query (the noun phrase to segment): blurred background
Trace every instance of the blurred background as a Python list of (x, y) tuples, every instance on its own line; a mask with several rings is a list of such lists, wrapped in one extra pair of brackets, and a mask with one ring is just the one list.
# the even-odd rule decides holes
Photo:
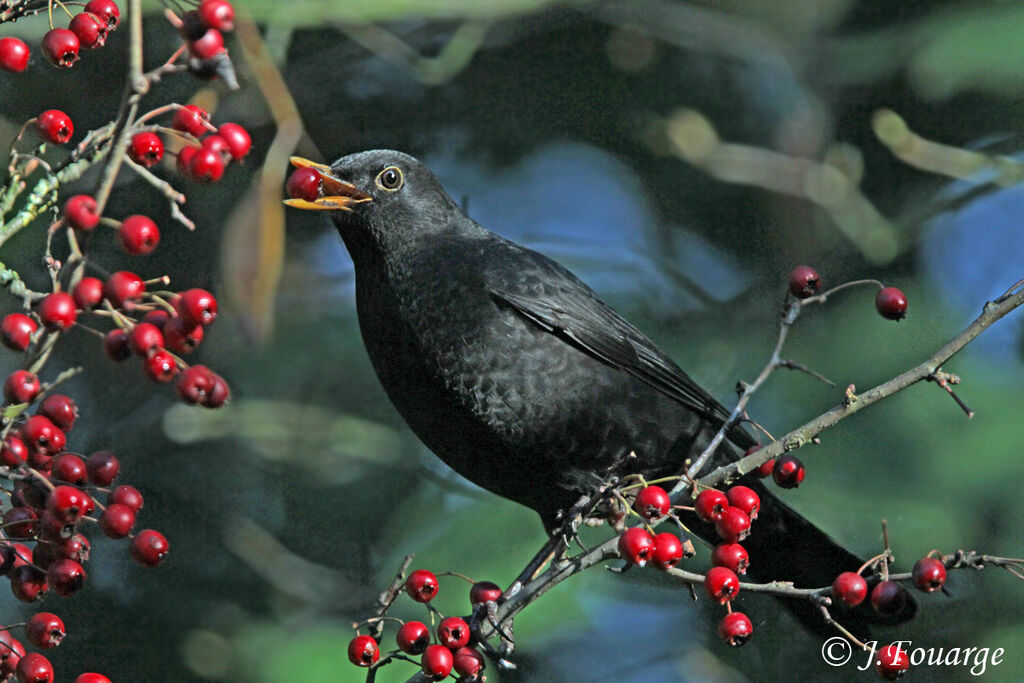
[[(68, 387), (83, 413), (69, 445), (82, 452), (111, 447), (120, 456), (125, 479), (147, 495), (141, 523), (167, 532), (173, 556), (156, 571), (140, 570), (117, 543), (96, 535), (87, 591), (48, 606), (62, 611), (71, 634), (53, 657), (62, 671), (98, 670), (118, 681), (361, 681), (344, 654), (353, 621), (365, 618), (406, 554), (416, 553), (414, 565), (507, 584), (545, 540), (535, 514), (461, 481), (414, 439), (378, 385), (358, 334), (350, 259), (325, 218), (280, 207), (289, 153), (327, 161), (363, 149), (394, 147), (424, 159), (475, 220), (562, 261), (648, 334), (712, 393), (731, 403), (736, 380), (752, 378), (770, 355), (788, 271), (799, 263), (815, 266), (828, 287), (853, 278), (877, 278), (908, 293), (910, 315), (897, 325), (875, 314), (872, 289), (849, 290), (802, 316), (785, 353), (839, 383), (866, 389), (925, 359), (1024, 274), (1024, 195), (1019, 186), (1024, 76), (1024, 5), (993, 1), (720, 0), (713, 2), (538, 0), (411, 2), (404, 0), (253, 0), (235, 5), (249, 17), (229, 40), (242, 88), (235, 92), (180, 76), (157, 86), (146, 103), (196, 101), (252, 131), (255, 151), (217, 185), (195, 187), (166, 167), (157, 172), (186, 192), (195, 235), (171, 223), (165, 200), (127, 173), (114, 191), (112, 212), (152, 214), (163, 227), (163, 245), (147, 259), (124, 256), (110, 243), (97, 256), (105, 268), (171, 275), (173, 286), (205, 286), (221, 296), (221, 316), (196, 356), (232, 382), (234, 403), (215, 413), (186, 408), (144, 380), (136, 367), (111, 365), (91, 335), (61, 345), (54, 367), (80, 363), (88, 370)], [(784, 499), (865, 557), (880, 552), (884, 517), (901, 571), (933, 548), (1021, 557), (1024, 322), (1020, 312), (1001, 322), (945, 367), (965, 378), (958, 392), (977, 414), (971, 421), (934, 385), (918, 385), (824, 433), (821, 446), (802, 452), (808, 479)], [(516, 620), (518, 673), (488, 672), (488, 681), (623, 681), (864, 680), (864, 655), (838, 669), (822, 663), (819, 640), (805, 634), (769, 599), (743, 594), (737, 604), (755, 620), (755, 638), (732, 651), (714, 633), (721, 611), (659, 576), (589, 571), (548, 594)], [(1024, 590), (1010, 574), (991, 568), (982, 573), (951, 572), (948, 596), (922, 596), (919, 620), (882, 638), (913, 640), (913, 647), (1006, 648), (1002, 662), (984, 680), (1019, 680), (1024, 673)], [(127, 32), (118, 31), (105, 48), (64, 73), (37, 63), (19, 78), (0, 74), (0, 140), (12, 139), (20, 123), (48, 107), (68, 110), (80, 134), (111, 119), (120, 92)], [(804, 374), (778, 373), (751, 404), (751, 414), (772, 433), (781, 434), (836, 404), (840, 394)], [(6, 245), (3, 258), (40, 287), (41, 221)], [(145, 24), (147, 66), (165, 59), (180, 41), (152, 2)], [(444, 577), (437, 606), (447, 614), (468, 611), (468, 583)], [(967, 665), (911, 671), (916, 680), (971, 680)], [(38, 42), (46, 21), (27, 19), (2, 31)], [(414, 667), (399, 662), (382, 670), (377, 681), (405, 681)], [(0, 606), (6, 622), (17, 621), (25, 608), (4, 594)], [(423, 618), (402, 603), (398, 616)]]

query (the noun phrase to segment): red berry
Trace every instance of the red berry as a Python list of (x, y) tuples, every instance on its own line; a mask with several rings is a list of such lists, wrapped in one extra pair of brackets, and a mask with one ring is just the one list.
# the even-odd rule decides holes
[(163, 158), (164, 152), (164, 146), (161, 139), (155, 132), (145, 131), (134, 134), (129, 145), (128, 152), (131, 159), (137, 163), (147, 167), (151, 167), (157, 163)]
[(923, 592), (934, 592), (940, 589), (944, 585), (946, 578), (946, 569), (944, 565), (940, 560), (934, 558), (926, 557), (917, 561), (913, 567), (912, 572), (912, 578), (915, 585)]
[(16, 673), (19, 683), (53, 683), (54, 675), (52, 665), (47, 658), (40, 654), (36, 653), (28, 653), (20, 659), (16, 669)]
[(805, 469), (800, 459), (792, 455), (787, 454), (777, 458), (773, 467), (772, 473), (773, 479), (778, 486), (788, 489), (798, 487), (805, 477)]
[(704, 582), (704, 586), (707, 593), (712, 599), (717, 600), (721, 605), (734, 599), (739, 590), (739, 580), (736, 574), (730, 569), (723, 567), (713, 567), (707, 572)]
[(131, 348), (134, 353), (140, 356), (147, 357), (162, 348), (164, 344), (164, 337), (159, 328), (150, 323), (144, 322), (140, 322), (133, 327), (128, 335)]
[(212, 134), (204, 137), (201, 141), (201, 147), (204, 149), (209, 149), (218, 153), (224, 161), (225, 165), (231, 161), (231, 155), (229, 150), (227, 141), (219, 134)]
[(214, 374), (204, 365), (193, 365), (183, 371), (180, 375), (177, 382), (177, 388), (179, 395), (186, 404), (201, 404), (206, 402), (214, 384)]
[(885, 287), (877, 294), (875, 302), (876, 308), (879, 314), (886, 319), (897, 321), (905, 317), (908, 305), (906, 297), (902, 291), (894, 287)]
[(238, 124), (232, 123), (223, 123), (218, 128), (218, 135), (225, 141), (226, 147), (231, 157), (235, 160), (240, 160), (248, 154), (251, 148), (251, 139), (248, 133), (243, 127)]
[(217, 300), (211, 293), (203, 289), (196, 288), (183, 291), (176, 302), (176, 307), (183, 319), (187, 322), (205, 326), (211, 324), (216, 318), (218, 310)]
[(418, 621), (409, 621), (402, 625), (396, 636), (396, 641), (400, 650), (408, 654), (415, 655), (422, 654), (430, 643), (430, 630), (426, 625)]
[(37, 329), (37, 324), (32, 318), (20, 313), (12, 313), (5, 316), (0, 324), (0, 340), (9, 348), (16, 351), (23, 351), (31, 344), (31, 336)]
[(834, 581), (832, 585), (832, 595), (834, 599), (849, 607), (853, 607), (862, 603), (867, 595), (868, 588), (866, 580), (859, 574), (854, 572), (842, 572)]
[(621, 534), (618, 541), (618, 549), (622, 558), (641, 567), (645, 566), (652, 557), (655, 550), (655, 544), (654, 537), (645, 529), (641, 527), (631, 527)]
[(715, 523), (716, 532), (727, 542), (734, 543), (741, 541), (749, 535), (751, 522), (749, 516), (739, 508), (735, 507), (727, 507)]
[(309, 167), (304, 167), (297, 169), (291, 173), (286, 182), (286, 191), (289, 197), (294, 198), (303, 199), (310, 202), (320, 197), (322, 184), (322, 176), (316, 169)]
[(477, 676), (485, 667), (485, 661), (482, 655), (475, 648), (469, 647), (462, 647), (453, 652), (453, 668), (456, 673), (465, 678), (460, 678), (460, 680), (479, 680)]
[(661, 486), (648, 486), (638, 492), (634, 504), (634, 508), (640, 515), (646, 519), (652, 519), (663, 516), (668, 513), (671, 503), (668, 493)]
[(375, 639), (368, 635), (358, 635), (349, 642), (348, 649), (348, 656), (350, 661), (354, 664), (361, 667), (369, 667), (378, 661), (380, 656), (379, 647)]
[[(86, 469), (89, 480), (96, 486), (106, 487), (110, 485), (116, 477), (119, 471), (119, 461), (113, 453), (101, 450), (90, 455), (86, 462)], [(139, 508), (135, 508), (136, 512)]]
[(4, 397), (9, 404), (31, 403), (38, 394), (41, 388), (39, 380), (36, 375), (25, 370), (16, 370), (6, 377), (3, 387)]
[(31, 508), (22, 506), (12, 507), (3, 514), (3, 525), (7, 535), (13, 538), (26, 539), (31, 539), (37, 532), (39, 526), (37, 513)]
[(761, 478), (766, 478), (772, 475), (776, 461), (775, 457), (761, 464), (756, 471), (756, 475)]
[(164, 349), (159, 349), (148, 356), (143, 363), (143, 367), (147, 376), (152, 380), (161, 383), (169, 382), (178, 374), (179, 370), (177, 363), (172, 355)]
[[(9, 575), (12, 593), (19, 601), (30, 603), (40, 598), (40, 596), (48, 590), (46, 575), (42, 570), (31, 564), (26, 563), (13, 568)], [(27, 556), (31, 558), (31, 552)]]
[(470, 630), (466, 621), (459, 617), (447, 617), (440, 622), (437, 628), (437, 636), (440, 643), (450, 649), (455, 650), (468, 644), (470, 637)]
[(51, 330), (66, 330), (74, 324), (77, 318), (76, 305), (71, 295), (65, 292), (54, 292), (43, 298), (38, 308), (38, 313), (44, 325)]
[(426, 648), (421, 661), (422, 670), (429, 680), (438, 681), (444, 680), (451, 672), (454, 662), (452, 652), (446, 647), (442, 645), (431, 645)]
[[(197, 138), (201, 137), (208, 130), (205, 123), (209, 121), (209, 115), (207, 111), (202, 108), (195, 105), (185, 105), (177, 110), (173, 118), (172, 127), (177, 130), (189, 133)], [(186, 149), (198, 149), (195, 147), (185, 147), (182, 151)]]
[(738, 574), (745, 574), (749, 566), (749, 555), (743, 546), (738, 543), (724, 543), (717, 546), (712, 552), (711, 559), (714, 566), (724, 567), (733, 571)]
[(742, 485), (736, 485), (726, 491), (727, 498), (730, 506), (738, 508), (747, 514), (751, 521), (756, 520), (760, 505), (760, 500), (758, 494), (750, 488)]
[(54, 593), (62, 597), (69, 597), (75, 594), (84, 586), (86, 575), (83, 567), (78, 561), (66, 558), (56, 558), (47, 569), (47, 580)]
[(168, 320), (163, 330), (167, 349), (176, 353), (183, 354), (193, 351), (201, 342), (204, 336), (204, 330), (203, 326), (186, 322), (180, 315)]
[(10, 467), (17, 467), (25, 463), (28, 458), (28, 449), (23, 440), (12, 434), (6, 437), (0, 450), (0, 464)]
[(224, 405), (230, 399), (230, 388), (224, 379), (215, 373), (213, 375), (213, 386), (208, 397), (202, 405), (208, 408), (218, 408)]
[(125, 360), (132, 355), (127, 333), (121, 329), (117, 328), (107, 333), (104, 338), (104, 349), (108, 357), (115, 362), (119, 362)]
[(176, 170), (187, 178), (192, 178), (192, 172), (190, 166), (192, 160), (200, 148), (195, 146), (185, 146), (178, 151), (176, 159)]
[(718, 520), (722, 513), (729, 505), (728, 500), (725, 494), (715, 489), (705, 489), (699, 493), (694, 502), (695, 512), (699, 518), (707, 522), (714, 522)]
[(200, 37), (194, 40), (188, 42), (189, 51), (192, 57), (201, 60), (208, 60), (225, 51), (223, 36), (219, 30), (210, 28)]
[(95, 14), (88, 12), (82, 12), (73, 17), (68, 27), (77, 37), (82, 48), (94, 49), (104, 46), (107, 37), (108, 27), (105, 21)]
[(65, 453), (58, 456), (52, 461), (51, 470), (51, 480), (81, 487), (87, 485), (87, 470), (85, 461), (77, 455), (72, 453)]
[(129, 507), (133, 512), (138, 513), (142, 508), (144, 504), (144, 500), (142, 495), (135, 487), (128, 485), (121, 485), (114, 489), (109, 495), (108, 504), (119, 504)]
[(798, 266), (790, 273), (789, 284), (789, 289), (793, 296), (799, 299), (804, 299), (819, 293), (821, 286), (821, 280), (819, 274), (812, 268), (808, 266)]
[(57, 561), (64, 559), (71, 560), (81, 565), (88, 561), (90, 555), (91, 545), (86, 537), (80, 533), (76, 533), (69, 537), (62, 540), (55, 548), (55, 553)]
[(37, 127), (41, 135), (48, 141), (54, 144), (63, 144), (69, 141), (73, 133), (74, 129), (73, 123), (68, 115), (62, 111), (53, 109), (42, 112), (37, 118)]
[(431, 571), (421, 569), (413, 572), (407, 579), (405, 585), (405, 590), (412, 598), (418, 602), (429, 602), (437, 595), (439, 588), (437, 578)]
[(222, 177), (224, 170), (224, 161), (222, 155), (211, 148), (204, 147), (197, 150), (189, 161), (188, 176), (193, 180), (199, 182), (216, 182)]
[(40, 404), (38, 413), (47, 417), (60, 429), (66, 432), (72, 429), (78, 414), (77, 404), (70, 397), (60, 394), (50, 394)]
[(137, 533), (130, 545), (131, 557), (139, 564), (149, 567), (156, 567), (164, 560), (169, 551), (169, 544), (166, 538), (158, 531), (148, 529)]
[(99, 222), (100, 217), (96, 200), (90, 195), (74, 195), (66, 201), (63, 207), (63, 216), (66, 224), (73, 229), (83, 232), (88, 232), (94, 229)]
[(94, 505), (92, 498), (86, 493), (75, 487), (67, 485), (58, 485), (50, 493), (46, 503), (48, 511), (61, 521), (67, 523), (75, 523), (93, 511)]
[(75, 679), (73, 683), (112, 683), (108, 677), (97, 673), (90, 673), (82, 673)]
[(909, 596), (904, 588), (898, 583), (894, 581), (883, 581), (876, 585), (871, 593), (871, 603), (876, 612), (888, 616), (898, 615), (902, 613), (908, 601)]
[(154, 251), (160, 241), (160, 234), (156, 225), (149, 217), (142, 215), (133, 215), (123, 220), (119, 232), (120, 243), (127, 253), (134, 255), (148, 255)]
[(723, 617), (719, 624), (718, 629), (719, 636), (724, 642), (733, 647), (739, 647), (745, 644), (751, 638), (753, 629), (751, 620), (745, 614), (738, 612), (730, 612)]
[(4, 542), (0, 547), (0, 575), (7, 575), (16, 568), (30, 563), (32, 554), (31, 550), (24, 544), (18, 543)]
[(879, 676), (887, 680), (898, 680), (909, 669), (910, 663), (909, 658), (906, 652), (900, 649), (898, 645), (888, 645), (878, 651), (878, 655), (875, 665), (876, 671)]
[(29, 48), (22, 40), (12, 37), (4, 37), (0, 39), (0, 69), (12, 73), (20, 73), (26, 69), (30, 52)]
[(66, 436), (48, 417), (41, 415), (35, 415), (28, 418), (21, 431), (21, 436), (30, 453), (36, 451), (48, 455), (55, 455), (63, 450), (66, 443)]
[(51, 613), (41, 612), (33, 615), (29, 618), (25, 626), (25, 637), (31, 644), (43, 649), (50, 649), (59, 645), (66, 634), (64, 622), (56, 615)]
[(12, 636), (8, 630), (0, 631), (0, 680), (15, 674), (17, 665), (21, 658), (25, 653), (25, 648), (20, 642)]
[(41, 43), (41, 48), (44, 56), (52, 65), (64, 68), (70, 68), (79, 58), (80, 41), (76, 34), (70, 30), (61, 28), (55, 28), (48, 31), (44, 36)]
[(104, 294), (115, 308), (119, 308), (128, 303), (139, 301), (145, 291), (145, 283), (137, 274), (127, 271), (117, 271), (108, 278), (104, 286)]
[(107, 536), (111, 538), (122, 538), (128, 535), (135, 522), (135, 513), (132, 509), (125, 505), (115, 503), (109, 506), (105, 509), (100, 517), (99, 524), (101, 531)]
[(654, 566), (663, 570), (667, 570), (675, 566), (685, 556), (685, 548), (680, 538), (674, 534), (669, 532), (663, 532), (658, 534), (654, 538), (655, 548), (651, 560)]
[(84, 310), (90, 310), (100, 304), (103, 298), (103, 283), (100, 279), (93, 277), (83, 277), (79, 282), (72, 290), (72, 296), (78, 308)]
[(226, 0), (203, 0), (198, 7), (198, 13), (203, 23), (210, 28), (226, 32), (233, 30), (234, 10), (232, 4)]
[(497, 584), (487, 581), (481, 581), (473, 584), (470, 590), (470, 600), (472, 605), (475, 605), (488, 602), (497, 602), (502, 596), (502, 590)]
[(112, 0), (90, 0), (84, 7), (84, 11), (93, 13), (105, 21), (110, 31), (116, 29), (119, 22), (120, 14), (117, 4)]

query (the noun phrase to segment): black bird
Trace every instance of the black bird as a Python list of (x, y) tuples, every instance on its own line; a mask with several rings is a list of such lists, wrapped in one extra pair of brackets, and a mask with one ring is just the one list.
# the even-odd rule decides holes
[[(571, 507), (607, 470), (631, 452), (637, 455), (624, 473), (641, 472), (649, 478), (682, 473), (685, 459), (699, 455), (729, 413), (641, 332), (601, 300), (586, 284), (552, 259), (496, 235), (469, 218), (447, 194), (435, 176), (420, 161), (397, 151), (375, 150), (345, 156), (328, 167), (294, 157), (293, 165), (315, 167), (322, 173), (322, 198), (287, 200), (293, 207), (328, 211), (354, 261), (358, 318), (363, 339), (378, 377), (396, 408), (419, 438), (451, 468), (483, 488), (536, 510), (549, 531), (558, 526), (558, 513)], [(762, 509), (745, 544), (751, 559), (751, 574), (759, 580), (791, 580), (799, 587), (828, 586), (841, 571), (857, 571), (862, 561), (777, 499), (757, 481), (746, 481), (761, 497)], [(732, 461), (756, 441), (738, 427), (714, 456), (717, 463)], [(797, 611), (802, 621), (820, 630), (824, 621), (802, 600)], [(855, 630), (877, 615), (860, 612), (843, 620)], [(714, 531), (693, 517), (690, 526), (714, 543)]]

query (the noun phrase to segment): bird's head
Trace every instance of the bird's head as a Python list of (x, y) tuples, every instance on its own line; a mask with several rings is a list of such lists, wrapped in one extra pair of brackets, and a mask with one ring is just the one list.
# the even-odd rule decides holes
[(453, 222), (449, 218), (459, 210), (430, 170), (415, 158), (394, 150), (372, 150), (342, 157), (329, 166), (319, 164), (297, 157), (291, 157), (293, 166), (314, 168), (322, 177), (319, 196), (313, 199), (288, 199), (284, 203), (295, 208), (327, 212), (349, 246), (368, 237), (385, 248), (399, 240), (406, 242), (419, 236), (444, 229)]

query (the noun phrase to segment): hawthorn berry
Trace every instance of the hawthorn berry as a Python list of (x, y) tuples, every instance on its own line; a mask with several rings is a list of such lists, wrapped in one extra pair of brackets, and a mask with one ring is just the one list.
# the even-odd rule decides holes
[(147, 312), (143, 317), (142, 322), (146, 322), (154, 325), (163, 332), (165, 331), (165, 326), (171, 315), (166, 310), (160, 309), (156, 309)]
[(305, 167), (294, 170), (289, 176), (286, 183), (286, 192), (290, 198), (303, 199), (310, 202), (320, 197), (322, 185), (322, 175), (316, 169), (309, 167)]
[(946, 569), (943, 563), (938, 559), (929, 557), (925, 557), (917, 561), (914, 565), (912, 571), (912, 579), (915, 585), (923, 592), (934, 592), (942, 588), (946, 579)]
[(95, 277), (87, 276), (81, 279), (75, 286), (72, 291), (72, 296), (78, 308), (82, 310), (91, 310), (101, 303), (103, 296), (103, 281)]
[(44, 649), (50, 649), (58, 646), (66, 634), (64, 622), (57, 615), (45, 612), (40, 612), (31, 616), (25, 624), (25, 636), (28, 641), (35, 646)]
[(159, 349), (149, 354), (143, 361), (143, 367), (147, 376), (152, 380), (161, 383), (169, 382), (178, 374), (179, 370), (177, 363), (173, 356), (166, 349)]
[(738, 574), (745, 574), (749, 566), (749, 557), (748, 553), (743, 546), (738, 543), (724, 543), (716, 546), (711, 555), (711, 559), (713, 566), (725, 567)]
[(0, 679), (14, 675), (16, 670), (17, 665), (20, 659), (26, 652), (24, 647), (17, 639), (12, 636), (8, 630), (0, 631)]
[(80, 40), (72, 30), (61, 28), (55, 28), (48, 31), (43, 37), (41, 47), (44, 57), (55, 66), (63, 68), (70, 68), (79, 58)]
[(65, 292), (53, 292), (43, 298), (38, 307), (38, 313), (44, 325), (51, 330), (66, 330), (74, 324), (77, 318), (76, 305), (71, 295)]
[(899, 321), (905, 317), (908, 305), (907, 300), (903, 292), (897, 288), (893, 287), (886, 287), (879, 291), (876, 297), (875, 303), (876, 309), (881, 316), (890, 320)]
[(111, 538), (122, 538), (128, 535), (135, 522), (135, 513), (132, 509), (125, 505), (115, 503), (107, 507), (100, 516), (99, 522), (99, 526), (102, 532), (107, 536)]
[(63, 450), (66, 443), (66, 435), (50, 419), (43, 415), (32, 415), (21, 428), (21, 437), (28, 449), (30, 455), (34, 450), (47, 455), (55, 455)]
[(25, 70), (27, 67), (30, 51), (27, 45), (22, 40), (12, 37), (4, 37), (0, 39), (0, 69), (12, 73), (19, 73)]
[[(44, 509), (40, 518), (40, 538), (50, 541), (62, 541), (72, 537), (76, 531), (76, 523), (67, 523), (55, 517), (52, 513)], [(51, 476), (51, 480), (55, 480), (55, 477)], [(55, 483), (62, 483), (58, 479)], [(39, 546), (35, 549), (38, 550)]]
[(405, 585), (405, 590), (415, 601), (425, 603), (431, 600), (437, 595), (439, 588), (437, 577), (433, 573), (428, 570), (420, 569), (411, 573), (407, 579)]
[(651, 559), (653, 565), (658, 568), (663, 570), (667, 570), (675, 566), (685, 556), (685, 549), (683, 543), (679, 537), (672, 533), (668, 532), (663, 532), (658, 534), (654, 538), (655, 547)]
[(118, 327), (105, 334), (103, 343), (105, 352), (110, 359), (116, 362), (125, 360), (132, 355), (128, 337), (126, 332)]
[(456, 673), (465, 678), (460, 678), (460, 680), (479, 680), (475, 677), (485, 668), (485, 661), (482, 655), (475, 648), (469, 647), (463, 647), (453, 651), (453, 668)]
[(97, 202), (91, 195), (74, 195), (66, 201), (63, 207), (63, 216), (66, 224), (70, 227), (81, 232), (91, 232), (100, 221)]
[(204, 330), (203, 326), (186, 322), (180, 315), (168, 320), (163, 329), (166, 347), (176, 353), (187, 353), (193, 351), (201, 343), (204, 336)]
[(805, 477), (805, 469), (801, 460), (792, 455), (786, 454), (777, 458), (773, 467), (772, 472), (773, 479), (778, 486), (788, 489), (798, 487)]
[(212, 134), (204, 137), (201, 141), (201, 147), (204, 149), (209, 149), (218, 153), (227, 165), (231, 160), (231, 154), (226, 140), (220, 134)]
[(403, 624), (400, 628), (396, 636), (396, 641), (399, 649), (408, 654), (415, 655), (422, 654), (430, 643), (430, 630), (426, 625), (418, 621), (410, 621)]
[(137, 533), (131, 542), (130, 549), (131, 558), (139, 564), (148, 567), (156, 567), (165, 559), (169, 551), (169, 544), (165, 536), (156, 530), (148, 529)]
[(707, 573), (704, 580), (704, 587), (707, 593), (712, 599), (717, 600), (721, 605), (734, 599), (739, 590), (739, 580), (734, 571), (724, 567), (712, 567)]
[[(201, 137), (208, 130), (206, 125), (209, 120), (209, 113), (204, 109), (195, 105), (184, 105), (175, 112), (172, 123), (172, 128), (192, 135), (197, 138)], [(185, 147), (182, 151), (186, 149), (198, 149), (194, 147)]]
[(734, 611), (726, 614), (720, 622), (718, 628), (718, 632), (720, 637), (724, 642), (733, 647), (739, 647), (745, 644), (751, 638), (753, 629), (751, 620), (743, 613)]
[(159, 230), (153, 220), (143, 215), (133, 215), (123, 220), (119, 230), (119, 241), (126, 252), (132, 255), (147, 255), (153, 252), (159, 243), (160, 237)]
[(878, 675), (887, 680), (898, 680), (909, 669), (910, 663), (909, 658), (906, 652), (900, 649), (898, 645), (888, 645), (878, 651), (878, 656), (875, 663), (875, 668)]
[(481, 581), (473, 584), (470, 590), (470, 603), (475, 606), (475, 605), (488, 602), (496, 602), (501, 599), (503, 593), (501, 589), (497, 584), (487, 581)]
[(818, 293), (821, 287), (821, 280), (819, 275), (812, 267), (800, 265), (796, 267), (791, 272), (788, 285), (789, 289), (793, 296), (799, 299), (805, 299)]
[(380, 656), (379, 646), (372, 636), (366, 635), (358, 635), (350, 641), (347, 652), (349, 660), (354, 664), (361, 667), (369, 667), (378, 661)]
[(721, 517), (722, 513), (729, 505), (728, 500), (725, 494), (715, 489), (705, 489), (698, 494), (694, 502), (694, 507), (696, 515), (701, 519), (707, 522), (715, 522)]
[[(58, 556), (47, 568), (47, 582), (57, 596), (69, 597), (79, 591), (84, 585), (86, 577), (84, 569), (79, 561)], [(77, 547), (81, 548), (80, 542)]]
[(142, 508), (144, 504), (144, 499), (142, 495), (136, 488), (129, 485), (122, 485), (115, 488), (110, 494), (108, 500), (108, 504), (119, 504), (129, 507), (133, 512), (138, 513)]
[(761, 464), (755, 472), (759, 478), (766, 478), (772, 475), (776, 459), (774, 458)]
[(90, 12), (81, 12), (73, 17), (68, 27), (77, 37), (82, 48), (94, 49), (104, 46), (107, 37), (108, 29), (106, 22), (98, 16)]
[(853, 572), (843, 572), (837, 576), (832, 585), (832, 597), (846, 606), (853, 607), (862, 603), (867, 595), (868, 589), (867, 582), (860, 574)]
[[(32, 564), (26, 563), (13, 568), (9, 575), (12, 594), (20, 601), (30, 603), (36, 600), (48, 590), (48, 586), (45, 573), (40, 569)], [(31, 558), (31, 552), (27, 556)]]
[(870, 596), (871, 604), (875, 611), (886, 616), (898, 615), (903, 612), (909, 598), (905, 589), (898, 583), (894, 581), (882, 581), (873, 588)]
[(32, 336), (38, 327), (34, 320), (28, 316), (20, 313), (12, 313), (5, 316), (0, 324), (0, 338), (5, 346), (16, 351), (23, 351), (30, 345)]
[(188, 42), (188, 48), (191, 56), (195, 58), (203, 61), (212, 59), (219, 54), (225, 51), (223, 36), (219, 30), (210, 28), (198, 38)]
[(422, 670), (429, 680), (438, 681), (444, 680), (451, 673), (454, 663), (454, 659), (451, 650), (442, 645), (429, 645), (424, 652), (421, 662)]
[(52, 665), (46, 657), (40, 654), (34, 652), (25, 654), (19, 661), (16, 668), (16, 675), (19, 683), (53, 683), (54, 679), (54, 673)]
[(120, 15), (118, 6), (114, 0), (91, 0), (84, 6), (84, 11), (93, 13), (105, 21), (110, 31), (113, 30), (118, 26)]
[(54, 458), (52, 462), (51, 469), (51, 479), (60, 482), (75, 486), (81, 487), (87, 485), (87, 468), (84, 460), (78, 455), (71, 453), (64, 453)]
[(164, 344), (164, 337), (159, 328), (150, 323), (144, 322), (140, 322), (135, 325), (128, 334), (130, 346), (133, 352), (137, 355), (147, 357), (162, 348)]
[(188, 145), (182, 148), (178, 151), (175, 164), (178, 171), (187, 178), (192, 179), (192, 173), (190, 165), (192, 160), (200, 147)]
[[(101, 450), (90, 455), (86, 462), (86, 469), (88, 478), (95, 486), (105, 487), (110, 485), (116, 477), (119, 471), (119, 461), (113, 453)], [(136, 513), (141, 506), (141, 500), (139, 506), (135, 508)]]
[(52, 109), (42, 112), (37, 118), (37, 128), (43, 137), (48, 141), (54, 144), (63, 144), (69, 141), (74, 131), (74, 127), (71, 118), (61, 110)]
[(225, 141), (226, 147), (231, 157), (236, 161), (241, 159), (249, 153), (252, 144), (250, 135), (241, 125), (233, 123), (223, 123), (218, 128), (218, 135)]
[(634, 502), (634, 508), (640, 516), (648, 520), (663, 516), (668, 513), (671, 503), (668, 493), (661, 486), (647, 486), (639, 491)]
[(164, 152), (164, 146), (162, 140), (156, 133), (149, 131), (144, 131), (135, 134), (131, 140), (128, 149), (128, 153), (131, 159), (135, 162), (146, 167), (150, 167), (156, 164), (163, 158)]
[(180, 315), (186, 322), (206, 326), (214, 322), (217, 316), (218, 306), (216, 298), (208, 291), (198, 288), (194, 288), (182, 292), (175, 305)]
[(437, 628), (437, 636), (440, 643), (450, 649), (455, 650), (468, 644), (470, 637), (470, 630), (466, 621), (459, 617), (447, 617), (440, 622)]
[(17, 436), (11, 434), (6, 437), (0, 450), (0, 464), (10, 467), (17, 467), (25, 463), (28, 457), (28, 448), (22, 439)]
[(34, 374), (25, 370), (16, 370), (7, 377), (2, 388), (5, 400), (11, 404), (31, 403), (42, 389), (38, 377)]
[(224, 171), (224, 161), (222, 155), (210, 147), (201, 147), (192, 155), (188, 165), (188, 177), (196, 182), (210, 183), (220, 181)]
[(145, 284), (141, 277), (129, 271), (117, 271), (108, 278), (104, 285), (104, 294), (115, 308), (130, 307), (126, 305), (140, 300), (145, 290)]
[(208, 397), (202, 405), (208, 408), (218, 408), (224, 405), (230, 398), (230, 389), (226, 381), (221, 377), (213, 372), (213, 386)]
[(73, 683), (112, 683), (109, 678), (101, 674), (89, 672), (81, 674), (75, 679)]
[(78, 414), (77, 406), (73, 399), (63, 394), (49, 394), (40, 404), (38, 413), (47, 417), (60, 429), (66, 432), (72, 429)]
[(750, 488), (742, 485), (736, 485), (726, 491), (727, 498), (730, 506), (738, 508), (748, 515), (751, 521), (756, 520), (760, 505), (760, 499), (757, 493)]
[(205, 404), (214, 387), (214, 373), (205, 366), (201, 365), (194, 365), (185, 369), (179, 376), (177, 383), (177, 391), (184, 402), (190, 404)]
[(627, 529), (619, 536), (618, 549), (622, 558), (640, 567), (644, 567), (654, 554), (656, 548), (654, 537), (644, 527), (632, 527)]
[(38, 517), (34, 509), (22, 506), (9, 508), (3, 515), (3, 526), (8, 536), (14, 538), (29, 539), (35, 534), (38, 527)]
[(715, 523), (715, 527), (716, 531), (721, 538), (727, 542), (734, 543), (741, 541), (749, 535), (751, 522), (749, 516), (742, 510), (736, 507), (727, 507)]
[(50, 493), (46, 503), (47, 510), (59, 520), (66, 523), (75, 523), (92, 511), (94, 506), (92, 498), (86, 493), (76, 487), (65, 485), (58, 485)]
[(233, 30), (234, 9), (231, 3), (226, 0), (203, 0), (198, 7), (198, 13), (201, 20), (207, 27), (226, 32)]

